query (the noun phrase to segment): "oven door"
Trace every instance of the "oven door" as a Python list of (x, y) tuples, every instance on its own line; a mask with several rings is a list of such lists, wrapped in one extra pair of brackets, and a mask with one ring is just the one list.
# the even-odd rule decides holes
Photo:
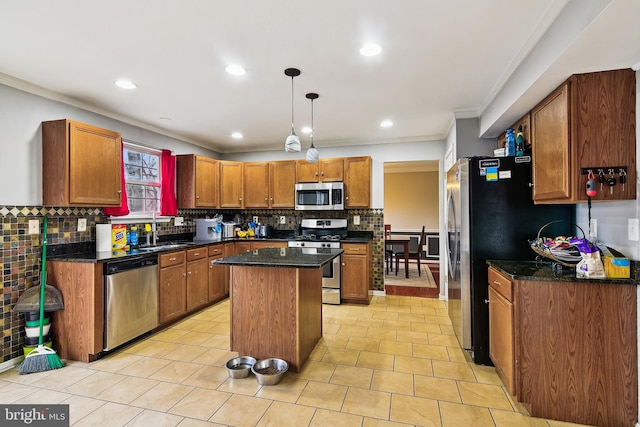
[(341, 257), (339, 256), (323, 266), (322, 291), (322, 302), (325, 304), (341, 304)]
[(340, 277), (341, 266), (340, 259), (340, 255), (328, 263), (323, 266), (323, 270), (322, 287), (327, 288), (340, 289), (341, 282)]

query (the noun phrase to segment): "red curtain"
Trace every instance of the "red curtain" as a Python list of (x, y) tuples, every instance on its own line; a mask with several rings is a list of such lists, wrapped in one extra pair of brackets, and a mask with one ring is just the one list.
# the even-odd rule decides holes
[(161, 197), (161, 203), (160, 214), (163, 216), (172, 216), (177, 215), (177, 203), (175, 193), (176, 165), (176, 157), (172, 155), (170, 150), (162, 149), (162, 174)]
[(104, 207), (102, 212), (106, 215), (113, 216), (123, 216), (129, 214), (128, 201), (126, 191), (126, 187), (124, 167), (124, 158), (123, 151), (124, 149), (123, 142), (121, 139), (121, 205), (118, 207)]

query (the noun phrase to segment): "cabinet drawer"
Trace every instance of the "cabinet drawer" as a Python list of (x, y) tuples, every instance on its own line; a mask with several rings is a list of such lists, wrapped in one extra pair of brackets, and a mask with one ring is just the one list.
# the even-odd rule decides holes
[(208, 255), (208, 248), (206, 247), (200, 247), (198, 248), (190, 249), (186, 251), (186, 257), (187, 261), (191, 261), (199, 259), (206, 258)]
[(161, 254), (159, 258), (160, 267), (162, 268), (176, 265), (184, 263), (185, 259), (185, 251), (180, 251), (178, 252), (173, 252)]
[(214, 256), (219, 255), (224, 253), (224, 245), (222, 244), (217, 244), (215, 245), (210, 245), (208, 248), (208, 256)]
[(492, 268), (489, 268), (488, 273), (488, 279), (489, 285), (493, 288), (500, 294), (506, 298), (509, 302), (513, 302), (513, 296), (512, 284), (511, 280), (505, 277)]
[(368, 244), (364, 243), (359, 244), (361, 243), (356, 244), (354, 243), (351, 243), (347, 244), (343, 244), (342, 247), (343, 251), (344, 249), (344, 254), (359, 255), (367, 255), (368, 253)]

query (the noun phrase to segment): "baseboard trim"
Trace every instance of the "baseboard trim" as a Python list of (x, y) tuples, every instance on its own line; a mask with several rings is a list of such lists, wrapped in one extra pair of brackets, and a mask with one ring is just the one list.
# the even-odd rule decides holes
[(0, 363), (0, 373), (3, 372), (7, 371), (19, 365), (24, 360), (24, 356), (22, 356)]

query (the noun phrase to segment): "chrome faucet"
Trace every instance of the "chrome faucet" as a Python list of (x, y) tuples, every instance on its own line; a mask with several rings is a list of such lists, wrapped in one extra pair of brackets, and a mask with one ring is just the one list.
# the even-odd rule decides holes
[(156, 218), (156, 214), (154, 211), (152, 219), (152, 226), (153, 242), (153, 246), (156, 246), (157, 242), (157, 229)]
[[(156, 246), (157, 242), (157, 227), (156, 214), (154, 211), (152, 218), (151, 232), (147, 231), (146, 234), (146, 245), (149, 246), (151, 245), (150, 239), (152, 234), (153, 238), (152, 246)], [(145, 224), (145, 230), (148, 230), (149, 224)]]

